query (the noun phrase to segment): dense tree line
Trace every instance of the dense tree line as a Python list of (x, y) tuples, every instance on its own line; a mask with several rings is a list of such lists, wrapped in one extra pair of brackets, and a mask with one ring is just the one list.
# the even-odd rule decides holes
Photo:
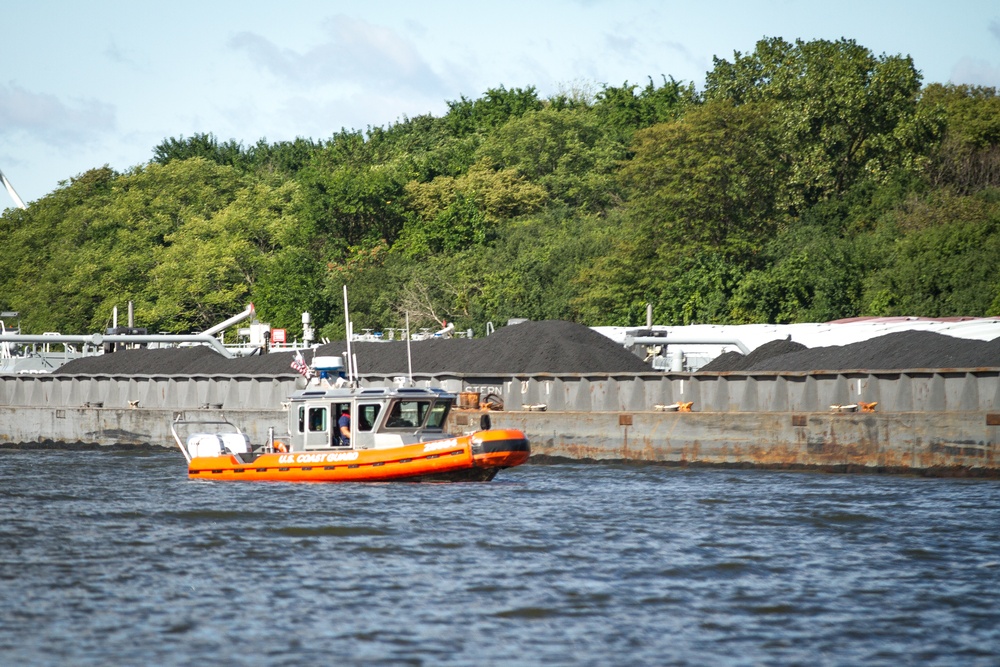
[(1000, 99), (993, 88), (926, 84), (909, 56), (877, 56), (853, 41), (760, 40), (753, 52), (715, 60), (702, 91), (672, 78), (541, 98), (533, 88), (490, 89), (481, 98), (451, 101), (444, 116), (405, 118), (387, 127), (342, 131), (326, 139), (244, 145), (205, 134), (167, 139), (154, 149), (151, 161), (119, 174), (104, 166), (81, 174), (24, 210), (8, 209), (0, 219), (0, 235), (8, 250), (0, 267), (0, 310), (19, 310), (27, 330), (87, 332), (107, 326), (113, 306), (134, 301), (138, 323), (152, 331), (203, 330), (252, 303), (270, 324), (299, 332), (301, 312), (310, 311), (323, 336), (343, 336), (342, 285), (349, 287), (356, 329), (400, 327), (407, 312), (414, 327), (433, 327), (446, 320), (482, 333), (487, 322), (502, 323), (511, 317), (558, 318), (594, 325), (638, 325), (651, 302), (657, 324), (823, 321), (865, 315), (1000, 316)]

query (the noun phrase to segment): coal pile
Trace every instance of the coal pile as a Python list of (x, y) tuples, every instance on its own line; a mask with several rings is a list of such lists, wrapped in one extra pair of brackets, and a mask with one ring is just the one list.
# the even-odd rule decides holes
[[(634, 373), (651, 371), (652, 367), (608, 338), (584, 326), (562, 321), (537, 321), (503, 327), (485, 339), (436, 339), (410, 342), (413, 373), (507, 374), (528, 373)], [(902, 331), (848, 345), (812, 348), (787, 340), (771, 341), (745, 356), (733, 351), (720, 356), (699, 370), (720, 372), (747, 371), (790, 371), (894, 370), (938, 368), (1000, 368), (1000, 338), (990, 342), (962, 339), (925, 331)], [(74, 360), (59, 368), (58, 374), (141, 375), (240, 375), (263, 376), (294, 375), (292, 351), (228, 359), (206, 345), (171, 349), (131, 350)], [(405, 375), (408, 371), (406, 341), (352, 343), (360, 374)], [(347, 348), (345, 341), (337, 341), (303, 353), (307, 363), (315, 356), (343, 356)]]
[[(476, 339), (429, 340), (411, 343), (414, 372), (511, 373), (551, 373), (624, 372), (629, 373), (651, 371), (651, 366), (609, 339), (585, 326), (563, 321), (550, 320), (526, 322), (501, 328), (488, 338)], [(406, 373), (406, 342), (391, 343), (360, 343), (352, 345), (352, 350), (357, 352), (360, 373)], [(317, 354), (338, 354), (342, 347), (327, 351), (324, 345)]]
[[(480, 339), (436, 339), (410, 342), (413, 373), (631, 373), (651, 371), (651, 366), (608, 338), (585, 326), (568, 322), (551, 320), (526, 322), (501, 328), (489, 337)], [(203, 346), (165, 350), (131, 350), (71, 361), (59, 369), (59, 374), (164, 375), (277, 375), (296, 374), (290, 366), (295, 354), (290, 352), (274, 353), (227, 359), (210, 348)], [(351, 347), (358, 360), (358, 369), (361, 374), (408, 374), (406, 341), (384, 342), (354, 342)], [(343, 356), (347, 348), (346, 341), (336, 341), (303, 353), (306, 361), (311, 362), (313, 356)]]
[(204, 373), (202, 368), (212, 366), (225, 358), (213, 349), (205, 346), (193, 346), (169, 349), (140, 349), (119, 351), (114, 353), (76, 359), (69, 362), (58, 369), (58, 374), (144, 375), (149, 374), (162, 374), (195, 375)]
[[(792, 371), (890, 370), (952, 368), (1000, 368), (1000, 338), (990, 341), (962, 339), (926, 331), (901, 331), (847, 345), (797, 349), (775, 354), (782, 344), (788, 345), (791, 341), (773, 341), (744, 357), (736, 353), (723, 355), (701, 369), (705, 371)], [(751, 360), (758, 352), (769, 347), (761, 359)]]
[(775, 340), (758, 347), (749, 354), (745, 356), (738, 352), (728, 352), (721, 355), (699, 370), (705, 371), (740, 371), (749, 369), (772, 358), (807, 350), (806, 346), (789, 340)]

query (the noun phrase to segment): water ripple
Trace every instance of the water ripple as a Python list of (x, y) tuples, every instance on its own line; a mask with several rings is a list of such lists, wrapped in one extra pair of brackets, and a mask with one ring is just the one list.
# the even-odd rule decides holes
[(996, 481), (667, 469), (653, 466), (524, 465), (489, 484), (423, 485), (389, 484), (233, 484), (187, 479), (176, 454), (31, 451), (0, 454), (0, 665), (196, 664), (275, 665), (341, 664), (346, 665), (786, 665), (1000, 665), (1000, 485)]

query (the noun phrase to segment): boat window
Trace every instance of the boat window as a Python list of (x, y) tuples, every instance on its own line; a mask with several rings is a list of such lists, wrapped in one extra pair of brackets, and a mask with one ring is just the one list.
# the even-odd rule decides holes
[(414, 428), (420, 426), (423, 422), (430, 408), (431, 402), (424, 400), (419, 401), (415, 400), (401, 400), (393, 402), (386, 424), (387, 428)]
[(325, 432), (327, 429), (327, 408), (323, 407), (310, 407), (308, 411), (309, 421), (309, 431), (314, 432)]
[(427, 427), (432, 429), (443, 428), (451, 403), (447, 401), (439, 401), (435, 403), (428, 420)]
[(298, 432), (305, 432), (305, 406), (299, 406), (298, 411)]
[(373, 403), (375, 404), (358, 404), (358, 415), (356, 415), (357, 429), (360, 432), (367, 432), (372, 430), (378, 418), (382, 404)]

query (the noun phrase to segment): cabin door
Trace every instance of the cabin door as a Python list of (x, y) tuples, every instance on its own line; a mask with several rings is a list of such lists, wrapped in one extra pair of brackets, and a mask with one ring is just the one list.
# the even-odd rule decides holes
[(326, 448), (330, 446), (331, 434), (330, 405), (306, 404), (305, 409), (304, 449)]
[(373, 402), (358, 402), (355, 413), (352, 417), (351, 424), (352, 444), (355, 449), (368, 449), (374, 447), (375, 442), (374, 433), (378, 428), (382, 410), (382, 404)]

